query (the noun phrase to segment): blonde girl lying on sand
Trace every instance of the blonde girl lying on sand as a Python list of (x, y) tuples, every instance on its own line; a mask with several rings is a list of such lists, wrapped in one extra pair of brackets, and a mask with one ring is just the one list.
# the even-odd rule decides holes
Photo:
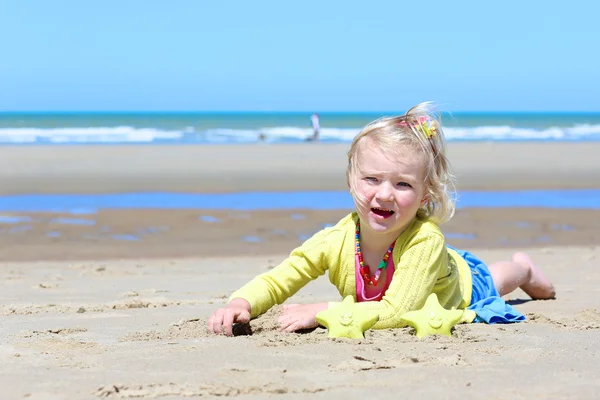
[[(379, 119), (367, 125), (354, 139), (348, 153), (347, 181), (356, 209), (332, 227), (321, 230), (297, 248), (277, 267), (255, 278), (231, 295), (229, 303), (212, 314), (208, 322), (208, 331), (218, 334), (232, 335), (232, 324), (245, 322), (264, 313), (273, 306), (284, 302), (310, 281), (328, 272), (330, 281), (336, 286), (342, 298), (352, 294), (359, 306), (377, 312), (380, 318), (372, 329), (404, 327), (401, 317), (405, 312), (422, 308), (430, 293), (436, 293), (441, 305), (448, 309), (472, 309), (477, 315), (476, 321), (491, 323), (514, 322), (526, 318), (500, 298), (519, 287), (534, 299), (549, 299), (555, 296), (554, 286), (525, 253), (515, 253), (510, 261), (503, 261), (487, 266), (469, 252), (457, 250), (446, 244), (439, 225), (451, 218), (454, 212), (453, 182), (445, 152), (445, 140), (440, 120), (429, 103), (422, 103), (412, 108), (404, 115)], [(282, 331), (290, 332), (317, 327), (316, 314), (335, 303), (286, 304), (278, 321)]]

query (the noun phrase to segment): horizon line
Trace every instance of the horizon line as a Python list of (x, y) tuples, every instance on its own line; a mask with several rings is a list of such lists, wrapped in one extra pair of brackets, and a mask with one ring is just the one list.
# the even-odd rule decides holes
[[(390, 110), (378, 111), (355, 110), (333, 111), (321, 111), (317, 110), (313, 111), (293, 110), (0, 110), (0, 115), (15, 114), (27, 115), (28, 114), (99, 114), (203, 114), (309, 114), (316, 113), (325, 115), (338, 114), (397, 114), (403, 112)], [(507, 110), (495, 111), (491, 110), (483, 111), (448, 111), (442, 110), (441, 114), (493, 114), (497, 115), (506, 114), (538, 114), (542, 115), (553, 114), (586, 114), (591, 115), (596, 114), (600, 115), (600, 110), (596, 111), (567, 111), (555, 110), (535, 111), (519, 110), (513, 111)]]

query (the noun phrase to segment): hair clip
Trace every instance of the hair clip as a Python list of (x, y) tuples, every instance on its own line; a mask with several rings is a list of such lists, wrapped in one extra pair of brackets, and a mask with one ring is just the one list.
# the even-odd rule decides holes
[(432, 119), (427, 116), (422, 116), (424, 117), (420, 117), (418, 121), (418, 125), (423, 132), (425, 133), (427, 137), (431, 139), (432, 138), (437, 134), (437, 128), (435, 123)]
[[(434, 120), (427, 116), (423, 116), (418, 119), (417, 123), (413, 125), (420, 129), (429, 139), (433, 138), (437, 133), (437, 128)], [(401, 121), (396, 124), (403, 127), (408, 127), (411, 125), (405, 121)]]

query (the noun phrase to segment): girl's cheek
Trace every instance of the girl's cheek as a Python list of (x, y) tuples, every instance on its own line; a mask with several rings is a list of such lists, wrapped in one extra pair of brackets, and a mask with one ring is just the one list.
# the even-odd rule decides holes
[(369, 188), (370, 187), (366, 187), (363, 185), (359, 185), (357, 188), (357, 192), (355, 198), (356, 203), (361, 207), (364, 208), (370, 208), (369, 203), (371, 198), (371, 194)]
[(363, 196), (370, 199), (371, 198), (375, 196), (376, 190), (373, 186), (366, 184), (361, 188), (361, 194), (362, 192)]
[(404, 206), (409, 206), (415, 202), (416, 200), (416, 196), (414, 192), (410, 193), (403, 193), (402, 195), (398, 196), (397, 197), (397, 201), (399, 205)]
[(368, 206), (369, 199), (368, 198), (364, 193), (359, 193), (359, 196), (357, 196), (356, 201), (358, 205), (362, 208), (367, 208)]

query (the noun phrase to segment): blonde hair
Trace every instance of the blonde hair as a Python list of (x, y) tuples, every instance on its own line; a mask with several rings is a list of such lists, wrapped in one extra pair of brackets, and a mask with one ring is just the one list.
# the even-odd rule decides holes
[(384, 151), (394, 150), (399, 144), (408, 145), (422, 152), (426, 157), (424, 188), (427, 202), (417, 211), (417, 217), (424, 219), (431, 219), (437, 223), (442, 223), (451, 219), (455, 211), (455, 191), (454, 178), (450, 172), (450, 163), (446, 156), (445, 138), (441, 127), (441, 117), (431, 102), (424, 102), (410, 109), (405, 115), (392, 117), (385, 117), (374, 121), (365, 126), (354, 139), (348, 152), (348, 165), (346, 175), (351, 194), (356, 200), (357, 196), (356, 186), (358, 181), (356, 178), (360, 167), (357, 157), (361, 144), (366, 138), (370, 138)]

